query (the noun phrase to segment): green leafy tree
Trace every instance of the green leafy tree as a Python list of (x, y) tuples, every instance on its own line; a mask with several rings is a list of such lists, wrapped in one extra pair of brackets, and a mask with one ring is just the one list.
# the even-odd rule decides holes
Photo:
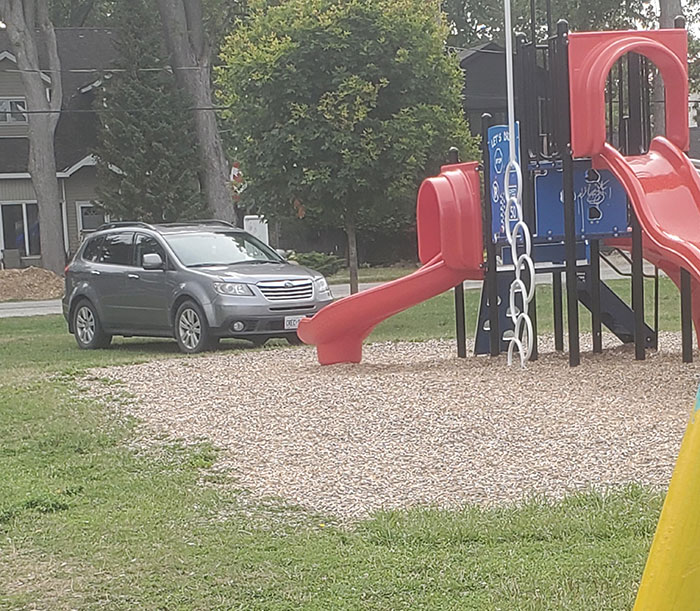
[(177, 89), (172, 74), (166, 67), (157, 13), (146, 0), (123, 0), (116, 4), (112, 17), (119, 33), (116, 43), (118, 54), (113, 66), (116, 70), (103, 78), (98, 104), (101, 109), (97, 151), (98, 196), (104, 208), (118, 218), (156, 222), (202, 217), (206, 209), (199, 187), (197, 154), (191, 115)]
[[(617, 0), (551, 0), (551, 21), (553, 28), (559, 19), (566, 19), (574, 31), (634, 28), (638, 26), (650, 26), (654, 23), (655, 15), (651, 4), (642, 0), (630, 0), (622, 4)], [(449, 44), (458, 47), (465, 48), (489, 41), (503, 42), (504, 32), (504, 9), (502, 0), (488, 0), (484, 2), (472, 2), (468, 0), (442, 0), (442, 7), (446, 14), (450, 29)], [(530, 0), (514, 0), (512, 4), (512, 17), (514, 30), (524, 32), (529, 36), (531, 32), (530, 17)], [(536, 18), (538, 37), (545, 37), (547, 20), (544, 2), (536, 2)]]
[(225, 117), (235, 149), (234, 157), (241, 160), (249, 184), (248, 191), (265, 214), (274, 217), (296, 206), (325, 224), (343, 227), (347, 235), (352, 289), (357, 289), (356, 227), (390, 217), (407, 217), (414, 209), (417, 186), (424, 177), (437, 171), (451, 145), (459, 146), (465, 159), (478, 155), (461, 110), (462, 77), (454, 57), (447, 54), (443, 45), (448, 32), (436, 2), (421, 0), (289, 0), (277, 6), (252, 5), (249, 18), (225, 42), (221, 54), (224, 65), (216, 70), (221, 99), (230, 109)]
[(51, 20), (56, 27), (78, 27), (101, 26), (108, 25), (115, 5), (119, 3), (115, 0), (49, 0)]
[[(653, 3), (643, 0), (628, 0), (622, 3), (617, 0), (551, 0), (551, 21), (553, 28), (559, 19), (566, 19), (573, 31), (587, 31), (668, 27), (672, 27), (674, 17), (684, 13), (689, 29), (689, 71), (691, 86), (696, 90), (700, 89), (700, 40), (697, 35), (697, 29), (692, 27), (700, 18), (700, 0), (660, 0), (658, 13)], [(449, 27), (448, 44), (458, 48), (467, 48), (489, 41), (504, 42), (504, 12), (502, 0), (488, 0), (484, 2), (472, 2), (468, 0), (442, 0), (442, 7), (446, 14)], [(531, 36), (530, 13), (530, 0), (514, 0), (512, 4), (513, 26), (515, 31), (523, 32)], [(536, 4), (537, 37), (541, 39), (546, 35), (546, 22), (545, 3), (540, 0)], [(660, 85), (657, 81), (654, 97), (658, 99), (661, 95)]]

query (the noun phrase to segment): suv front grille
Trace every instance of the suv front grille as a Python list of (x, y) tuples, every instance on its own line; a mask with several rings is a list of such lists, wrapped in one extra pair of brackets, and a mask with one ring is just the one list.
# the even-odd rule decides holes
[(308, 299), (313, 298), (313, 285), (311, 280), (303, 279), (305, 280), (286, 280), (264, 281), (257, 283), (257, 287), (261, 290), (262, 294), (270, 301), (286, 301)]

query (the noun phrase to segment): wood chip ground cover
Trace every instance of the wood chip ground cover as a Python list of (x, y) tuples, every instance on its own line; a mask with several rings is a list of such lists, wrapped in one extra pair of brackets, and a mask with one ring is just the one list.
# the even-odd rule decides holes
[(0, 302), (24, 300), (48, 300), (62, 297), (64, 292), (64, 279), (48, 270), (35, 267), (27, 267), (29, 268), (0, 270)]
[(634, 482), (666, 487), (694, 399), (700, 367), (681, 363), (679, 334), (661, 334), (661, 351), (649, 354), (645, 362), (634, 361), (633, 347), (616, 345), (615, 338), (605, 337), (608, 348), (602, 355), (584, 354), (581, 366), (570, 370), (566, 354), (552, 352), (551, 339), (543, 339), (541, 358), (524, 369), (506, 366), (505, 357), (456, 359), (454, 342), (384, 343), (366, 345), (363, 364), (319, 367), (312, 347), (215, 354), (197, 358), (165, 360), (130, 366), (91, 370), (93, 392), (100, 394), (104, 380), (120, 380), (136, 400), (119, 403), (119, 408), (142, 420), (149, 434), (188, 441), (208, 440), (221, 450), (218, 466), (233, 475), (238, 485), (261, 497), (273, 496), (315, 511), (330, 512), (344, 518), (359, 518), (377, 509), (427, 505), (450, 508), (473, 502), (491, 504), (521, 500), (534, 494), (558, 497), (572, 490), (609, 487)]

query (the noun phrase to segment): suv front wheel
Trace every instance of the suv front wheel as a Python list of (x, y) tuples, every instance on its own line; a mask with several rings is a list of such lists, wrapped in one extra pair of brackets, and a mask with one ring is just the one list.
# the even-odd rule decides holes
[(77, 304), (73, 312), (73, 330), (76, 341), (78, 345), (81, 349), (95, 349), (108, 347), (112, 340), (112, 336), (104, 332), (96, 310), (92, 303), (84, 299)]
[(178, 307), (175, 317), (174, 333), (181, 351), (187, 353), (196, 353), (201, 352), (210, 348), (214, 345), (205, 316), (198, 305), (193, 300), (187, 300)]

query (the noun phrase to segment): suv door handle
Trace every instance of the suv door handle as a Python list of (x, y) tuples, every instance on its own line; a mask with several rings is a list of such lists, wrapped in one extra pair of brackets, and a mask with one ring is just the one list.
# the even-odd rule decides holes
[(139, 275), (138, 274), (130, 273), (126, 275), (128, 276), (127, 277), (131, 279), (139, 279)]
[(100, 275), (101, 273), (100, 271), (96, 270), (91, 270), (91, 274), (94, 275)]

